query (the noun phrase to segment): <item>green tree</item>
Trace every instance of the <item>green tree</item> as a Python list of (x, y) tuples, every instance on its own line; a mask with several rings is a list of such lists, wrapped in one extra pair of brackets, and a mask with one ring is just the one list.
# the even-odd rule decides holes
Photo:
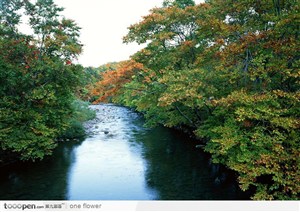
[[(196, 85), (196, 82), (187, 83), (197, 79), (192, 77), (187, 81), (181, 83), (181, 79), (186, 80), (185, 75), (190, 72), (195, 77), (197, 70), (191, 71), (195, 68), (197, 54), (202, 51), (197, 40), (197, 31), (198, 29), (197, 18), (202, 15), (206, 8), (205, 4), (200, 5), (181, 8), (177, 6), (157, 8), (153, 9), (151, 14), (145, 16), (142, 22), (130, 26), (128, 35), (124, 37), (124, 42), (130, 42), (135, 41), (139, 43), (148, 43), (147, 47), (134, 55), (133, 58), (144, 65), (147, 71), (137, 74), (132, 83), (128, 84), (128, 90), (133, 89), (135, 95), (127, 95), (136, 105), (138, 110), (143, 112), (148, 119), (148, 123), (152, 124), (163, 124), (167, 126), (178, 126), (195, 128), (198, 120), (193, 111), (197, 108), (191, 108), (191, 105), (186, 104), (180, 99), (186, 99), (186, 86)], [(165, 103), (169, 97), (176, 101)], [(177, 74), (178, 79), (174, 79), (173, 74)], [(166, 82), (172, 78), (172, 83)], [(172, 90), (175, 86), (179, 89)], [(192, 96), (189, 101), (196, 96)], [(129, 104), (131, 101), (126, 100)], [(197, 90), (199, 88), (192, 88)]]
[[(50, 0), (39, 0), (34, 4), (28, 1), (2, 1), (1, 14), (1, 28), (0, 47), (1, 51), (0, 62), (0, 80), (1, 84), (0, 89), (0, 106), (1, 110), (0, 115), (0, 139), (1, 149), (7, 151), (11, 151), (19, 154), (21, 159), (41, 159), (46, 155), (51, 154), (53, 149), (56, 145), (55, 139), (66, 130), (73, 112), (72, 105), (74, 98), (74, 92), (80, 84), (82, 70), (82, 66), (72, 64), (72, 60), (81, 52), (81, 46), (78, 41), (79, 29), (73, 21), (61, 17), (59, 13), (62, 9), (58, 7)], [(35, 33), (31, 36), (26, 36), (17, 31), (16, 27), (20, 20), (18, 13), (22, 5), (30, 19), (30, 25)], [(20, 4), (20, 7), (13, 7), (14, 4)], [(12, 24), (7, 24), (10, 19)], [(8, 25), (10, 30), (6, 30)]]
[(195, 6), (195, 4), (194, 0), (164, 0), (163, 5), (163, 7), (166, 7), (175, 6), (183, 9), (187, 7), (188, 6)]

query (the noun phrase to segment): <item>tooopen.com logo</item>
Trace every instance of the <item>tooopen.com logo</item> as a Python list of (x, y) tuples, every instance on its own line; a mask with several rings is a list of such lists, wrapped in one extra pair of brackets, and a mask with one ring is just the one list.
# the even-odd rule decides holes
[(10, 204), (4, 203), (4, 209), (9, 210), (21, 210), (32, 209), (36, 209), (36, 205), (34, 204)]

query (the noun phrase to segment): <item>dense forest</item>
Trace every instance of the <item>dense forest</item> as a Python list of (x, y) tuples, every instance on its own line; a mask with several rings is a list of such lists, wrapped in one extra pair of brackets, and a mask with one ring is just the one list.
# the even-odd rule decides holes
[[(297, 0), (267, 0), (263, 1), (251, 0), (208, 0), (204, 3), (197, 4), (192, 0), (164, 0), (162, 7), (154, 8), (138, 23), (129, 26), (128, 34), (123, 37), (124, 44), (134, 42), (147, 46), (131, 56), (131, 60), (107, 64), (97, 68), (85, 68), (73, 62), (83, 50), (79, 38), (79, 27), (72, 21), (60, 15), (63, 9), (55, 5), (52, 0), (39, 0), (33, 3), (27, 0), (1, 0), (0, 6), (0, 155), (12, 156), (25, 160), (38, 160), (51, 153), (61, 139), (82, 136), (84, 132), (81, 123), (94, 117), (94, 113), (88, 110), (86, 100), (94, 103), (111, 102), (132, 108), (144, 115), (147, 126), (161, 125), (182, 130), (191, 134), (197, 138), (204, 150), (212, 155), (213, 162), (222, 164), (236, 172), (241, 189), (254, 191), (252, 199), (299, 199), (300, 191), (300, 60), (300, 22), (299, 4)], [(33, 35), (25, 35), (18, 30), (21, 18), (20, 11), (28, 16)]]
[(238, 173), (238, 180), (242, 190), (255, 189), (253, 199), (298, 199), (300, 192), (300, 76), (299, 2), (295, 0), (268, 0), (264, 1), (248, 0), (235, 1), (209, 0), (205, 3), (196, 5), (192, 0), (164, 1), (163, 7), (154, 9), (138, 23), (131, 25), (128, 33), (123, 39), (125, 43), (135, 42), (148, 45), (132, 56), (131, 60), (118, 63), (113, 70), (109, 69), (101, 74), (101, 80), (90, 87), (89, 99), (95, 99), (95, 103), (102, 102), (113, 102), (133, 108), (146, 116), (148, 126), (162, 125), (181, 129), (192, 133), (203, 142), (204, 150), (211, 153), (214, 162), (223, 164)]

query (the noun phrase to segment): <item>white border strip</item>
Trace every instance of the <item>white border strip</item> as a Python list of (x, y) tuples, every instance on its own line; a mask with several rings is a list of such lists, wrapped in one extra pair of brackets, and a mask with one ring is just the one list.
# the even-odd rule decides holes
[(24, 211), (28, 212), (49, 211), (86, 211), (90, 212), (97, 211), (206, 211), (210, 212), (215, 211), (245, 211), (249, 212), (270, 211), (293, 212), (300, 212), (300, 201), (0, 201), (0, 212), (17, 212)]

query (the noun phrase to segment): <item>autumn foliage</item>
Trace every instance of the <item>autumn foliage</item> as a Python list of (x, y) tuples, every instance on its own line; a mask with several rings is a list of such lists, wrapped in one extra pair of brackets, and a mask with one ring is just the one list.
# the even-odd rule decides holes
[(143, 20), (129, 27), (129, 32), (124, 38), (124, 42), (135, 42), (148, 44), (145, 48), (136, 53), (131, 57), (140, 65), (137, 73), (127, 66), (116, 71), (105, 73), (96, 93), (100, 97), (98, 101), (107, 100), (110, 96), (117, 102), (136, 109), (144, 114), (149, 125), (161, 124), (165, 126), (188, 129), (201, 139), (204, 146), (204, 150), (212, 154), (213, 162), (223, 164), (236, 172), (241, 189), (253, 191), (252, 199), (299, 199), (300, 191), (300, 88), (300, 75), (299, 2), (292, 0), (283, 1), (279, 0), (254, 1), (248, 0), (234, 1), (212, 0), (196, 5), (190, 1), (177, 0), (173, 1), (165, 1), (163, 7), (152, 9), (149, 15), (143, 17)]
[(121, 95), (121, 93), (124, 85), (132, 80), (132, 77), (139, 72), (143, 70), (143, 65), (132, 60), (128, 60), (130, 61), (119, 62), (115, 70), (111, 70), (109, 69), (101, 74), (101, 81), (97, 82), (94, 87), (92, 91), (92, 95), (100, 97), (93, 103), (105, 102), (109, 102), (113, 96)]

